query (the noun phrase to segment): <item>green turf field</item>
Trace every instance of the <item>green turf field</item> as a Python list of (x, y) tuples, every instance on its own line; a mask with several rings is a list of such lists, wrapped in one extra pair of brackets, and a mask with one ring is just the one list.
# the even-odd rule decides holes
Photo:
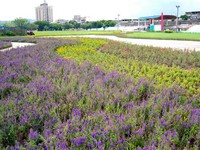
[(37, 31), (33, 32), (35, 33), (35, 36), (61, 36), (76, 35), (113, 35), (118, 34), (121, 32), (119, 31), (106, 31), (102, 30), (104, 31), (100, 30), (102, 31), (96, 30), (79, 30), (81, 31), (77, 30), (68, 30), (64, 31)]
[(154, 32), (131, 32), (123, 33), (119, 31), (113, 31), (95, 30), (79, 30), (81, 31), (73, 30), (69, 30), (65, 31), (35, 31), (35, 36), (62, 36), (79, 35), (113, 35), (128, 38), (135, 38), (152, 39), (157, 39), (174, 40), (189, 40), (200, 41), (200, 33), (188, 33), (184, 32), (174, 33)]
[(200, 33), (190, 33), (182, 32), (176, 33), (172, 33), (156, 32), (134, 32), (130, 33), (127, 33), (126, 36), (130, 38), (142, 38), (147, 39), (145, 38), (150, 39), (148, 38), (153, 39), (160, 39), (175, 40), (191, 40), (200, 41)]

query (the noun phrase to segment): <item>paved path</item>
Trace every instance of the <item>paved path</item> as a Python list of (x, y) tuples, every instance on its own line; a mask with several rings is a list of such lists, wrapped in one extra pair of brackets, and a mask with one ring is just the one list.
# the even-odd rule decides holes
[(169, 48), (185, 50), (185, 49), (190, 50), (200, 51), (200, 42), (198, 41), (189, 41), (171, 40), (164, 40), (146, 39), (140, 39), (126, 38), (122, 38), (114, 36), (95, 35), (83, 35), (81, 36), (69, 36), (72, 37), (82, 37), (99, 38), (104, 38), (119, 41), (130, 43), (132, 44), (145, 45), (157, 47)]
[(13, 48), (22, 47), (26, 46), (30, 46), (35, 45), (35, 43), (31, 43), (19, 42), (10, 42), (12, 43), (12, 47), (7, 48), (3, 49), (0, 50), (0, 51), (4, 52), (2, 51), (7, 51), (12, 49)]

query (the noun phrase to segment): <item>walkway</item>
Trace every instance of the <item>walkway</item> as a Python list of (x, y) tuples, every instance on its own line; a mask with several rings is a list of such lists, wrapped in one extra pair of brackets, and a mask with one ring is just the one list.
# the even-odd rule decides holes
[(69, 36), (72, 37), (82, 37), (99, 38), (104, 38), (118, 41), (125, 42), (133, 44), (144, 45), (158, 47), (169, 48), (185, 50), (191, 50), (200, 51), (200, 42), (198, 41), (189, 41), (171, 40), (164, 40), (146, 39), (140, 39), (126, 38), (122, 38), (114, 36), (95, 35), (94, 35), (84, 35), (80, 36)]
[(20, 47), (29, 46), (35, 45), (35, 43), (31, 43), (19, 42), (10, 42), (12, 43), (12, 47), (7, 48), (3, 49), (0, 50), (2, 52), (10, 50), (13, 48), (16, 48)]

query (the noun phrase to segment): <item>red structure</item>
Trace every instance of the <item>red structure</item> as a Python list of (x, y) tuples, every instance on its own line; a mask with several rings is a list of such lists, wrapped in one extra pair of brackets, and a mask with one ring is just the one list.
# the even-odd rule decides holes
[(164, 16), (162, 11), (161, 16), (161, 31), (165, 30), (164, 29)]
[(164, 20), (172, 19), (176, 19), (177, 17), (173, 15), (164, 15), (162, 12), (161, 15), (147, 16), (138, 18), (138, 25), (139, 27), (139, 22), (142, 20), (146, 21), (147, 20), (148, 20), (150, 24), (150, 30), (154, 30), (155, 29), (151, 28), (151, 26), (154, 26), (153, 20), (160, 20), (160, 26), (161, 26), (160, 30), (163, 31), (164, 29)]

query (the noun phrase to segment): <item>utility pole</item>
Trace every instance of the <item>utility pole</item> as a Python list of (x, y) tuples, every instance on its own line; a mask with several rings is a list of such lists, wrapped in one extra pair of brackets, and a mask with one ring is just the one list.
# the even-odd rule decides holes
[(178, 5), (176, 6), (177, 10), (177, 14), (176, 23), (176, 29), (178, 33), (178, 17), (179, 19), (178, 15), (180, 6)]
[(119, 18), (120, 14), (118, 14), (118, 26), (117, 30), (119, 30), (119, 25), (120, 23)]

